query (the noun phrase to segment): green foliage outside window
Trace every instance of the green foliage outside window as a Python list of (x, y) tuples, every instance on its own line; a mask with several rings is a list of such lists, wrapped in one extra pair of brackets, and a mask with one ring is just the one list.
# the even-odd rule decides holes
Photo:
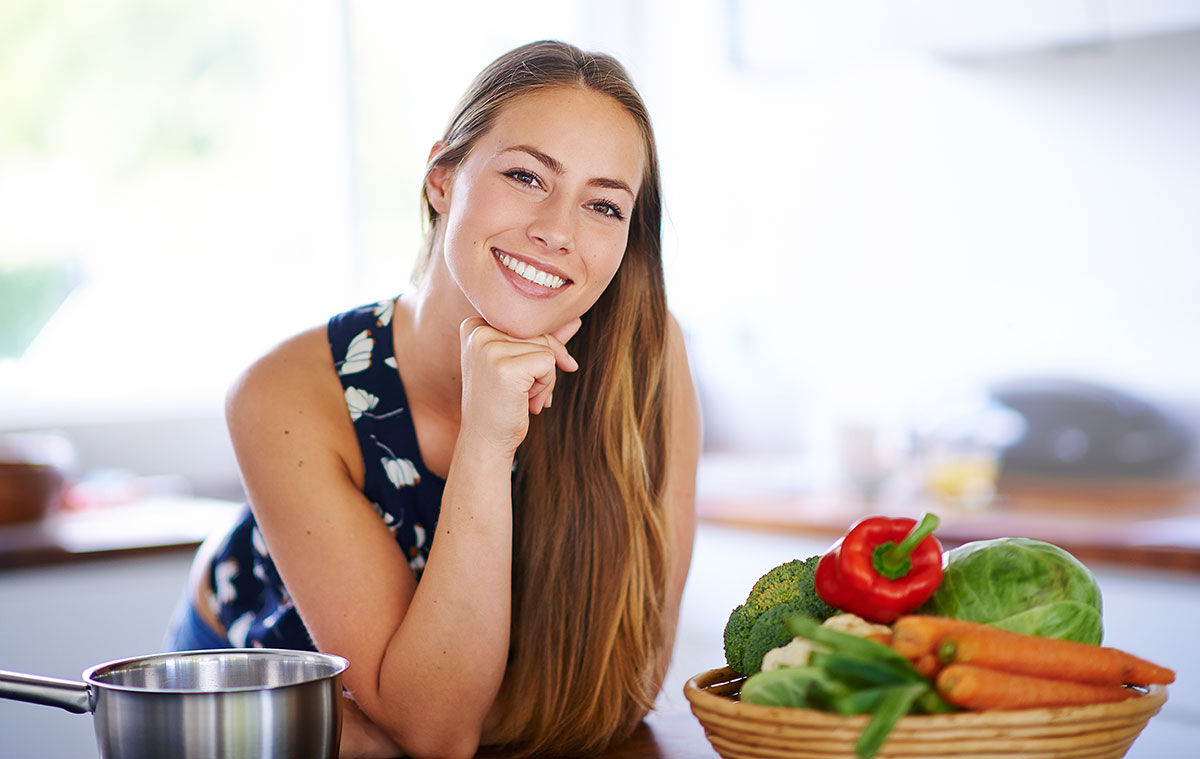
[(237, 116), (254, 107), (262, 68), (259, 31), (261, 8), (228, 0), (5, 0), (0, 3), (0, 358), (19, 356), (75, 284), (90, 270), (88, 230), (79, 231), (84, 217), (119, 225), (154, 216), (154, 199), (171, 202), (159, 188), (185, 168), (209, 161), (231, 160), (240, 136)]

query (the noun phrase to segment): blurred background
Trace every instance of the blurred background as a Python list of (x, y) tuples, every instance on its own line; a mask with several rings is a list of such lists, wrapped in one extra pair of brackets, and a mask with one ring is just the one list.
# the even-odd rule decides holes
[[(196, 493), (238, 496), (219, 417), (222, 395), (236, 373), (270, 344), (345, 307), (404, 291), (421, 230), (417, 197), (426, 154), (471, 76), (499, 53), (533, 38), (556, 37), (617, 54), (629, 66), (656, 119), (666, 192), (666, 242), (670, 305), (687, 332), (705, 406), (708, 450), (779, 463), (775, 475), (793, 488), (837, 479), (861, 450), (893, 457), (932, 425), (978, 425), (998, 382), (1069, 379), (1131, 394), (1186, 425), (1198, 414), (1200, 379), (1194, 336), (1200, 321), (1200, 96), (1200, 3), (1188, 0), (1058, 0), (1054, 2), (785, 2), (778, 0), (672, 2), (530, 2), (517, 14), (474, 2), (458, 3), (453, 20), (437, 5), (362, 0), (309, 0), (303, 3), (139, 0), (9, 0), (0, 11), (0, 428), (69, 430), (81, 466), (181, 475)], [(1165, 444), (1144, 454), (1168, 458), (1180, 452)]]
[[(664, 228), (669, 303), (685, 332), (705, 412), (705, 455), (700, 474), (701, 515), (710, 523), (777, 532), (836, 533), (863, 510), (943, 510), (951, 539), (1037, 531), (1097, 560), (1174, 565), (1172, 583), (1200, 571), (1200, 358), (1200, 0), (852, 0), (530, 1), (516, 9), (470, 0), (447, 4), (352, 0), (88, 0), (7, 0), (0, 5), (0, 461), (52, 465), (62, 481), (11, 487), (49, 495), (49, 520), (0, 530), (0, 554), (31, 556), (29, 543), (108, 550), (133, 525), (157, 524), (184, 545), (217, 521), (195, 505), (243, 497), (221, 414), (224, 392), (237, 373), (272, 344), (343, 309), (403, 292), (421, 234), (419, 189), (426, 155), (470, 78), (500, 52), (548, 36), (616, 54), (629, 68), (655, 119), (667, 203)], [(15, 558), (0, 576), (0, 608), (32, 608), (61, 587)], [(0, 639), (0, 663), (40, 642), (39, 624), (12, 624)], [(18, 658), (20, 664), (74, 676), (75, 658)], [(160, 595), (179, 577), (154, 565), (129, 572), (104, 565), (120, 577), (165, 575)], [(146, 504), (170, 498), (184, 528)]]

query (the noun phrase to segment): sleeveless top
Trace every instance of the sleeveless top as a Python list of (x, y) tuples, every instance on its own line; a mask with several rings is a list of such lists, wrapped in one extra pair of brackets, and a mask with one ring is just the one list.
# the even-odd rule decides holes
[[(354, 426), (365, 468), (363, 493), (404, 552), (418, 581), (425, 565), (440, 508), (445, 481), (427, 469), (420, 456), (416, 432), (396, 362), (391, 323), (395, 300), (388, 300), (347, 311), (330, 319), (326, 328), (335, 370), (342, 383), (348, 415)], [(232, 646), (317, 650), (291, 600), (263, 540), (252, 512), (247, 507), (217, 550), (208, 573), (218, 616)], [(337, 561), (336, 556), (316, 556), (314, 561)]]

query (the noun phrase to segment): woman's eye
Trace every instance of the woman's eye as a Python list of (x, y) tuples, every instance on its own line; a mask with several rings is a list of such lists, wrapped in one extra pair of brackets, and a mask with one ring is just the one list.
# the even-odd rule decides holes
[(518, 182), (532, 187), (536, 187), (541, 185), (540, 179), (533, 173), (525, 170), (515, 169), (505, 173), (506, 176)]
[(603, 201), (596, 201), (589, 204), (592, 209), (605, 216), (619, 220), (624, 218), (620, 208), (613, 204)]

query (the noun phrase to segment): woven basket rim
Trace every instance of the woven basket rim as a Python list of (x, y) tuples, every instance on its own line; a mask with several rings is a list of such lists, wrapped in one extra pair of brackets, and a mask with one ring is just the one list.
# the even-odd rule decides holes
[[(1096, 722), (1111, 725), (1116, 721), (1145, 722), (1160, 710), (1168, 695), (1166, 686), (1153, 685), (1140, 695), (1119, 702), (1088, 705), (1011, 710), (998, 710), (926, 715), (906, 715), (899, 720), (894, 731), (904, 731), (910, 729), (924, 734), (941, 729), (986, 728), (1039, 724), (1082, 723)], [(705, 713), (733, 716), (751, 723), (821, 726), (859, 729), (870, 719), (869, 715), (846, 716), (810, 709), (766, 706), (744, 702), (712, 691), (716, 687), (734, 688), (745, 679), (726, 666), (699, 673), (688, 680), (684, 687), (684, 693), (698, 719)]]

